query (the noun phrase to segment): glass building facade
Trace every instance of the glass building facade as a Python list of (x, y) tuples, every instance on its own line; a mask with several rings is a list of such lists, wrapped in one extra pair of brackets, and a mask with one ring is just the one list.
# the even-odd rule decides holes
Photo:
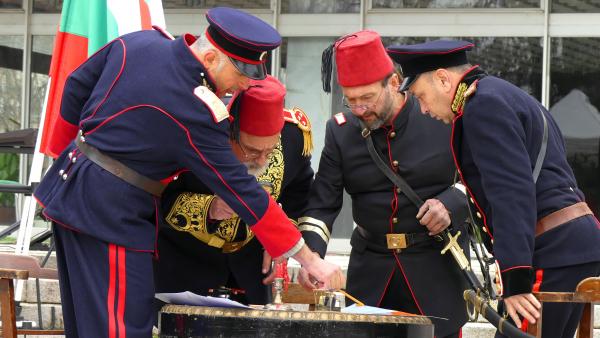
[[(207, 8), (222, 6), (242, 8), (275, 26), (285, 39), (283, 45), (271, 55), (271, 72), (286, 84), (288, 92), (285, 105), (303, 107), (313, 122), (315, 148), (313, 164), (316, 171), (323, 142), (325, 121), (341, 109), (341, 92), (334, 90), (330, 96), (321, 90), (320, 73), (321, 51), (341, 35), (363, 29), (374, 29), (382, 35), (385, 44), (418, 42), (440, 38), (458, 38), (474, 42), (477, 46), (470, 55), (470, 61), (483, 66), (488, 72), (511, 81), (542, 102), (556, 118), (565, 136), (569, 160), (593, 210), (598, 214), (600, 210), (600, 113), (600, 2), (595, 0), (246, 0), (163, 0), (168, 31), (175, 35), (186, 33), (201, 34), (207, 26), (203, 16)], [(0, 132), (37, 127), (44, 96), (54, 37), (60, 18), (62, 0), (0, 0)], [(345, 207), (335, 226), (334, 237), (346, 243), (353, 226), (349, 208)], [(11, 175), (0, 179), (25, 180), (27, 173), (27, 158), (16, 172), (4, 168), (15, 163), (0, 156), (0, 173)], [(0, 208), (12, 202), (0, 195)]]

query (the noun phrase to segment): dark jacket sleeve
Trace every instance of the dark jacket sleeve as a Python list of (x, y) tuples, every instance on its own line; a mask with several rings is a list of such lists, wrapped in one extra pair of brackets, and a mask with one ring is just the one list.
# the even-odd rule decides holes
[(316, 174), (315, 179), (310, 191), (308, 206), (304, 216), (299, 219), (299, 227), (308, 246), (322, 257), (324, 257), (326, 252), (328, 243), (331, 236), (332, 226), (342, 207), (343, 199), (343, 179), (341, 157), (340, 149), (336, 141), (333, 129), (345, 127), (336, 125), (333, 120), (329, 120), (326, 127), (325, 145), (322, 151), (318, 170)]
[(464, 140), (470, 147), (475, 165), (478, 169), (483, 191), (490, 207), (485, 211), (494, 231), (493, 252), (500, 266), (505, 296), (531, 292), (533, 281), (532, 265), (534, 246), (534, 235), (536, 219), (536, 199), (535, 186), (532, 176), (532, 167), (525, 143), (525, 132), (518, 113), (514, 107), (504, 100), (494, 95), (477, 94), (467, 103), (463, 119)]
[(89, 58), (68, 76), (65, 82), (63, 92), (61, 99), (60, 114), (55, 122), (51, 131), (52, 144), (49, 145), (50, 151), (56, 154), (60, 154), (75, 137), (77, 133), (82, 113), (86, 104), (93, 105), (98, 105), (101, 101), (95, 102), (89, 101), (92, 92), (99, 81), (114, 81), (118, 76), (120, 69), (110, 69), (110, 67), (106, 67), (108, 58), (118, 61), (110, 63), (122, 66), (124, 62), (118, 62), (124, 59), (124, 51), (123, 42), (118, 39), (109, 43)]

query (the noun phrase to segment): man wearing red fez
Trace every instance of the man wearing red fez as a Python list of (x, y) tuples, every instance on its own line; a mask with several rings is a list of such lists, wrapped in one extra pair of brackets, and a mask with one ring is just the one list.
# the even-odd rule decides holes
[[(250, 304), (268, 304), (271, 287), (266, 285), (272, 280), (273, 275), (269, 273), (271, 259), (247, 224), (218, 196), (192, 174), (187, 171), (169, 185), (162, 199), (165, 218), (159, 233), (159, 259), (155, 264), (155, 276), (156, 292), (178, 292), (189, 291), (206, 296), (210, 289), (216, 289), (222, 286), (243, 290), (243, 295), (237, 299)], [(230, 104), (231, 114), (237, 117), (233, 124), (231, 142), (234, 154), (247, 167), (248, 171), (281, 206), (294, 223), (306, 207), (307, 196), (314, 174), (310, 164), (310, 152), (312, 147), (309, 121), (301, 109), (284, 110), (285, 89), (281, 83), (269, 75), (265, 81), (251, 81), (249, 89), (235, 97)]]
[[(447, 145), (451, 129), (421, 116), (417, 99), (399, 91), (401, 80), (383, 46), (379, 35), (372, 31), (361, 31), (341, 37), (323, 53), (324, 89), (328, 92), (332, 53), (335, 57), (338, 83), (341, 87), (347, 112), (335, 114), (327, 123), (325, 143), (316, 177), (310, 193), (307, 211), (299, 220), (299, 227), (308, 246), (323, 257), (326, 251), (333, 224), (342, 206), (342, 198), (344, 189), (352, 198), (353, 219), (356, 226), (351, 238), (352, 250), (349, 263), (347, 289), (349, 293), (369, 305), (430, 316), (435, 326), (435, 337), (459, 337), (461, 328), (467, 318), (462, 294), (466, 286), (453, 258), (439, 253), (444, 244), (434, 236), (450, 226), (453, 232), (462, 228), (467, 214), (466, 197), (462, 191), (453, 185), (455, 173), (451, 154)], [(395, 185), (377, 165), (375, 155), (392, 175), (400, 175), (425, 203), (418, 208), (399, 186)], [(305, 286), (311, 287), (311, 279), (301, 270), (300, 279)], [(372, 155), (368, 148), (367, 142), (373, 142)]]

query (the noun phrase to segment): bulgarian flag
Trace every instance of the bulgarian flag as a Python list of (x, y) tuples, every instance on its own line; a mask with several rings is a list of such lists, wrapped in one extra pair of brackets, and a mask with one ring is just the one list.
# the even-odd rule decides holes
[(50, 77), (46, 96), (45, 113), (40, 151), (49, 156), (56, 158), (76, 136), (77, 126), (73, 126), (62, 119), (60, 113), (61, 101), (64, 85), (68, 75), (86, 60), (90, 56), (111, 40), (123, 34), (144, 29), (151, 29), (154, 24), (165, 29), (165, 23), (161, 0), (64, 0), (62, 10), (60, 26), (55, 39), (50, 71)]

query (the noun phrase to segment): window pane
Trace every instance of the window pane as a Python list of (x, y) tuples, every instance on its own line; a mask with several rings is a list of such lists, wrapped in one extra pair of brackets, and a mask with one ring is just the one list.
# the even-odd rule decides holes
[(258, 9), (256, 8), (266, 9), (270, 8), (270, 0), (162, 0), (163, 8), (211, 8), (220, 6), (224, 6), (237, 8), (244, 9)]
[(37, 128), (39, 124), (39, 120), (45, 96), (47, 84), (53, 46), (54, 36), (33, 36), (32, 43), (31, 72), (30, 97), (30, 123), (29, 127), (33, 128)]
[(22, 0), (0, 0), (0, 9), (6, 8), (10, 8), (12, 9), (17, 8), (22, 8)]
[(33, 3), (33, 12), (46, 13), (60, 13), (62, 8), (63, 0), (34, 0)]
[(600, 13), (600, 1), (596, 0), (552, 0), (551, 11), (555, 13), (572, 13), (576, 12), (581, 13)]
[(540, 0), (372, 0), (372, 7), (375, 8), (540, 8)]
[[(452, 38), (470, 41), (474, 43), (475, 47), (472, 51), (468, 52), (469, 61), (473, 64), (479, 64), (488, 74), (500, 77), (518, 86), (539, 100), (541, 99), (542, 63), (543, 52), (542, 45), (542, 39), (537, 37), (463, 37), (459, 38)], [(410, 38), (404, 37), (394, 38), (386, 37), (382, 39), (386, 46), (393, 44), (405, 44), (418, 43), (439, 38)]]
[(551, 56), (550, 71), (551, 75), (550, 110), (557, 122), (565, 138), (569, 162), (574, 170), (579, 186), (584, 192), (588, 203), (597, 216), (600, 211), (600, 168), (599, 163), (600, 141), (600, 84), (598, 80), (600, 76), (600, 59), (597, 54), (600, 49), (600, 38), (551, 38)]
[(281, 12), (284, 13), (360, 13), (360, 0), (286, 0), (282, 0), (281, 5)]
[(22, 69), (22, 56), (23, 36), (0, 36), (0, 88), (2, 88), (2, 95), (0, 95), (0, 132), (10, 131), (20, 129), (21, 113)]

